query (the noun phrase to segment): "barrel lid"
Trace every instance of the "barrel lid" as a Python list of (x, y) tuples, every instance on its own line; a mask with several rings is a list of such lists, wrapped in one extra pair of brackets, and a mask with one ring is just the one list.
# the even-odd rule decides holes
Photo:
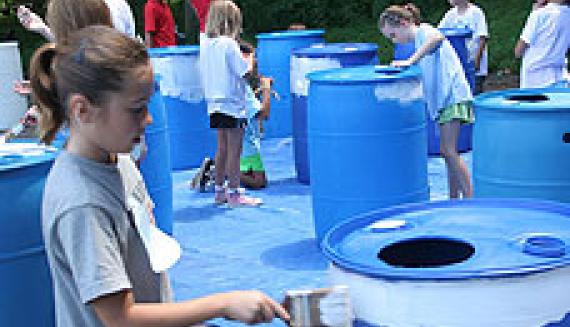
[(29, 142), (8, 143), (0, 144), (0, 172), (31, 166), (54, 160), (57, 155), (57, 148), (40, 144)]
[(277, 31), (266, 33), (260, 33), (256, 35), (256, 39), (280, 39), (295, 38), (312, 37), (316, 37), (323, 36), (325, 32), (323, 29), (315, 29), (311, 30), (291, 30)]
[(551, 88), (547, 89), (512, 89), (485, 93), (476, 97), (473, 103), (477, 109), (484, 109), (498, 111), (533, 112), (549, 112), (570, 111), (570, 89), (560, 88)]
[[(435, 280), (512, 277), (545, 271), (570, 265), (570, 255), (568, 248), (570, 241), (570, 205), (546, 201), (515, 199), (472, 199), (474, 200), (430, 202), (389, 208), (357, 216), (332, 228), (323, 239), (322, 247), (325, 254), (331, 261), (342, 269), (377, 278), (408, 280)], [(453, 260), (454, 256), (461, 260)]]
[(183, 46), (174, 46), (158, 48), (149, 48), (148, 51), (150, 58), (165, 57), (174, 56), (195, 55), (199, 55), (199, 46), (195, 45), (185, 45)]
[(441, 33), (447, 37), (461, 37), (470, 38), (473, 33), (471, 29), (467, 28), (438, 28), (438, 29)]
[(343, 84), (366, 83), (388, 83), (400, 80), (409, 79), (415, 79), (420, 77), (421, 73), (420, 69), (415, 66), (404, 68), (399, 68), (390, 66), (380, 65), (370, 66), (362, 66), (346, 68), (333, 69), (314, 72), (306, 75), (312, 84), (314, 82), (322, 84)]
[(376, 53), (378, 48), (377, 44), (373, 43), (317, 43), (305, 48), (298, 49), (293, 52), (294, 55), (298, 57), (312, 57), (317, 58), (326, 57), (332, 55), (353, 54), (372, 53)]

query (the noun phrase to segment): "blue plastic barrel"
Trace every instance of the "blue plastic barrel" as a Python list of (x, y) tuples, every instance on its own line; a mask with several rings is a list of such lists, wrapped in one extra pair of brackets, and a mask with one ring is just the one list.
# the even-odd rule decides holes
[(170, 151), (169, 137), (167, 127), (167, 118), (166, 111), (158, 83), (156, 83), (155, 92), (149, 101), (148, 108), (153, 120), (152, 124), (146, 127), (145, 132), (145, 139), (148, 150), (146, 157), (141, 161), (140, 170), (151, 198), (155, 204), (154, 213), (157, 225), (164, 232), (172, 235), (173, 225), (173, 184), (171, 172)]
[(393, 60), (405, 60), (409, 58), (414, 54), (415, 50), (415, 42), (413, 41), (411, 42), (405, 43), (403, 44), (399, 43), (395, 43), (394, 46), (394, 51)]
[(31, 143), (0, 144), (0, 210), (1, 214), (0, 243), (0, 278), (2, 285), (0, 293), (0, 326), (26, 327), (31, 326), (55, 326), (55, 316), (51, 278), (43, 241), (41, 222), (41, 204), (46, 177), (56, 155), (56, 149)]
[(290, 90), (290, 64), (292, 51), (299, 48), (304, 48), (316, 43), (324, 43), (324, 30), (292, 30), (290, 31), (280, 31), (269, 33), (261, 33), (256, 36), (257, 40), (257, 51), (258, 67), (260, 74), (274, 78), (273, 87), (280, 96), (279, 100), (271, 98), (271, 114), (268, 120), (264, 123), (265, 137), (269, 138), (280, 137), (288, 137), (292, 136), (292, 120)]
[(357, 322), (354, 326), (429, 326), (474, 327), (486, 326), (505, 327), (570, 326), (570, 297), (570, 206), (553, 202), (517, 199), (480, 199), (476, 200), (431, 202), (389, 208), (360, 215), (334, 227), (325, 237), (322, 247), (325, 254), (332, 262), (331, 271), (332, 284), (348, 285)]
[(209, 127), (209, 118), (201, 84), (199, 72), (199, 46), (175, 46), (163, 48), (153, 48), (149, 50), (154, 70), (161, 77), (160, 87), (167, 113), (168, 120), (167, 124), (170, 143), (172, 170), (180, 170), (198, 167), (206, 156), (213, 157), (216, 150), (216, 132)]
[(570, 203), (570, 138), (570, 89), (530, 89), (528, 90), (508, 90), (488, 93), (478, 96), (474, 102), (477, 122), (474, 127), (473, 172), (475, 197), (521, 197), (547, 199)]
[(383, 207), (410, 202), (424, 201), (429, 199), (427, 175), (426, 129), (426, 116), (419, 68), (413, 67), (405, 70), (384, 66), (362, 66), (316, 72), (308, 75), (310, 82), (308, 105), (308, 135), (314, 222), (316, 234), (319, 241), (330, 228), (356, 214)]
[(310, 181), (307, 137), (307, 109), (308, 81), (306, 78), (306, 74), (316, 71), (328, 69), (378, 64), (377, 49), (377, 45), (373, 43), (329, 43), (327, 44), (315, 44), (310, 47), (295, 50), (291, 59), (291, 95), (292, 99), (294, 154), (296, 172), (298, 181), (307, 185)]

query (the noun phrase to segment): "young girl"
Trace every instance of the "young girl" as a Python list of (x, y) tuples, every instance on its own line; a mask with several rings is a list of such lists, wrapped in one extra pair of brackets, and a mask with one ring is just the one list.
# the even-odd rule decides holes
[(36, 51), (31, 62), (31, 82), (33, 93), (40, 105), (40, 123), (43, 139), (48, 142), (52, 140), (57, 130), (66, 122), (70, 128), (70, 136), (66, 147), (57, 158), (46, 181), (42, 212), (43, 233), (53, 281), (57, 326), (186, 326), (217, 317), (240, 320), (247, 323), (270, 322), (274, 317), (289, 318), (283, 308), (265, 295), (254, 291), (247, 291), (218, 294), (186, 302), (158, 304), (160, 297), (159, 275), (153, 272), (140, 237), (134, 226), (132, 215), (126, 203), (122, 178), (112, 159), (114, 153), (128, 153), (140, 140), (145, 128), (151, 121), (146, 105), (153, 92), (153, 71), (144, 45), (109, 27), (91, 26), (71, 34), (65, 41), (45, 46)]
[(422, 71), (425, 95), (429, 114), (439, 123), (441, 153), (445, 160), (448, 174), (448, 182), (450, 198), (471, 197), (473, 192), (468, 169), (464, 162), (457, 152), (457, 142), (461, 123), (468, 123), (473, 122), (473, 114), (471, 105), (472, 95), (459, 59), (451, 45), (438, 30), (427, 24), (421, 24), (417, 26), (414, 22), (415, 17), (419, 17), (419, 11), (412, 3), (404, 6), (390, 6), (380, 16), (378, 25), (383, 35), (395, 43), (415, 42), (416, 51), (408, 60), (394, 61), (392, 65), (402, 67), (418, 64)]
[(550, 0), (545, 4), (540, 2), (529, 16), (515, 48), (515, 57), (523, 59), (520, 71), (520, 88), (568, 87), (567, 74), (567, 64), (565, 60), (570, 46), (570, 0)]
[[(242, 148), (243, 130), (246, 124), (246, 82), (244, 78), (247, 72), (251, 70), (251, 57), (243, 58), (236, 40), (240, 33), (242, 20), (240, 10), (233, 2), (226, 0), (218, 0), (211, 3), (206, 25), (206, 36), (200, 44), (200, 60), (201, 76), (210, 117), (210, 126), (217, 129), (217, 148), (215, 160), (216, 167), (215, 178), (215, 204), (228, 203), (231, 207), (244, 206), (255, 206), (263, 203), (260, 199), (247, 196), (239, 191), (240, 179), (240, 156)], [(227, 176), (228, 182), (228, 189), (223, 188)]]
[(474, 66), (476, 70), (475, 94), (480, 94), (483, 90), (483, 84), (488, 72), (487, 65), (488, 60), (487, 49), (488, 29), (484, 12), (479, 7), (467, 0), (449, 0), (449, 3), (454, 7), (446, 12), (439, 24), (439, 28), (469, 28), (473, 34), (466, 44), (468, 50), (469, 60)]

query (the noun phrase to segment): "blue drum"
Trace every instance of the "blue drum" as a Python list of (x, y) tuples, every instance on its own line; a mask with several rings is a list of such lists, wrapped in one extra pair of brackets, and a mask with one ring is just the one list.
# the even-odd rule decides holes
[(426, 129), (426, 117), (420, 72), (416, 66), (405, 70), (383, 66), (363, 66), (315, 72), (308, 75), (310, 81), (308, 105), (308, 131), (313, 211), (316, 235), (319, 242), (331, 227), (359, 213), (403, 203), (424, 201), (429, 199), (427, 175)]
[(298, 181), (305, 184), (309, 184), (309, 163), (307, 139), (307, 104), (308, 90), (309, 86), (306, 74), (320, 70), (376, 64), (378, 63), (377, 50), (377, 45), (372, 43), (330, 43), (326, 44), (316, 44), (306, 48), (295, 50), (291, 59), (291, 91), (292, 103), (294, 152), (295, 166)]
[(435, 202), (396, 207), (363, 214), (333, 228), (324, 238), (323, 247), (326, 256), (332, 261), (331, 271), (332, 283), (348, 286), (358, 326), (373, 326), (524, 327), (546, 326), (551, 327), (570, 327), (570, 318), (566, 316), (570, 311), (570, 251), (570, 206), (552, 202), (516, 199), (506, 200), (494, 199)]
[(570, 89), (531, 89), (527, 90), (510, 90), (487, 93), (475, 98), (476, 122), (474, 130), (473, 174), (475, 197), (518, 197), (548, 199), (563, 202), (570, 202), (570, 132)]
[(155, 73), (161, 76), (160, 87), (167, 113), (167, 124), (170, 144), (172, 170), (180, 170), (198, 167), (206, 156), (213, 157), (216, 150), (216, 132), (209, 127), (209, 118), (201, 84), (199, 72), (199, 46), (177, 46), (176, 47), (158, 48), (148, 49)]
[(154, 213), (157, 225), (162, 231), (171, 235), (173, 226), (173, 184), (171, 172), (170, 151), (169, 135), (167, 129), (167, 121), (166, 112), (158, 82), (156, 86), (155, 92), (149, 101), (148, 108), (153, 120), (152, 124), (146, 127), (145, 132), (145, 139), (148, 150), (146, 157), (141, 161), (140, 170), (151, 198), (155, 204)]
[(414, 54), (415, 50), (415, 42), (409, 42), (403, 44), (399, 43), (395, 43), (394, 46), (394, 51), (393, 60), (405, 60), (409, 58)]
[(290, 72), (291, 54), (293, 50), (307, 47), (315, 43), (324, 43), (324, 30), (293, 30), (289, 31), (281, 31), (269, 33), (262, 33), (257, 35), (257, 52), (258, 66), (260, 74), (274, 78), (274, 88), (281, 98), (278, 100), (271, 98), (271, 117), (264, 123), (265, 137), (271, 138), (276, 137), (290, 137), (292, 134), (292, 120), (290, 90)]
[(41, 222), (41, 204), (46, 177), (56, 156), (56, 149), (32, 143), (10, 143), (0, 145), (0, 209), (2, 221), (0, 231), (0, 277), (2, 284), (0, 295), (0, 326), (15, 326), (19, 327), (36, 326), (55, 326), (55, 316), (51, 278), (43, 241)]

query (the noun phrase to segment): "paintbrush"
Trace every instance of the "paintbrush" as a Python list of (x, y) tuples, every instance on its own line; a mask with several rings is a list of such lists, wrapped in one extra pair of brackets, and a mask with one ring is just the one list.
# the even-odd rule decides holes
[(291, 290), (286, 292), (284, 303), (285, 308), (289, 311), (291, 317), (289, 325), (293, 327), (348, 327), (352, 326), (353, 315), (347, 286), (334, 286), (329, 288), (302, 290)]

